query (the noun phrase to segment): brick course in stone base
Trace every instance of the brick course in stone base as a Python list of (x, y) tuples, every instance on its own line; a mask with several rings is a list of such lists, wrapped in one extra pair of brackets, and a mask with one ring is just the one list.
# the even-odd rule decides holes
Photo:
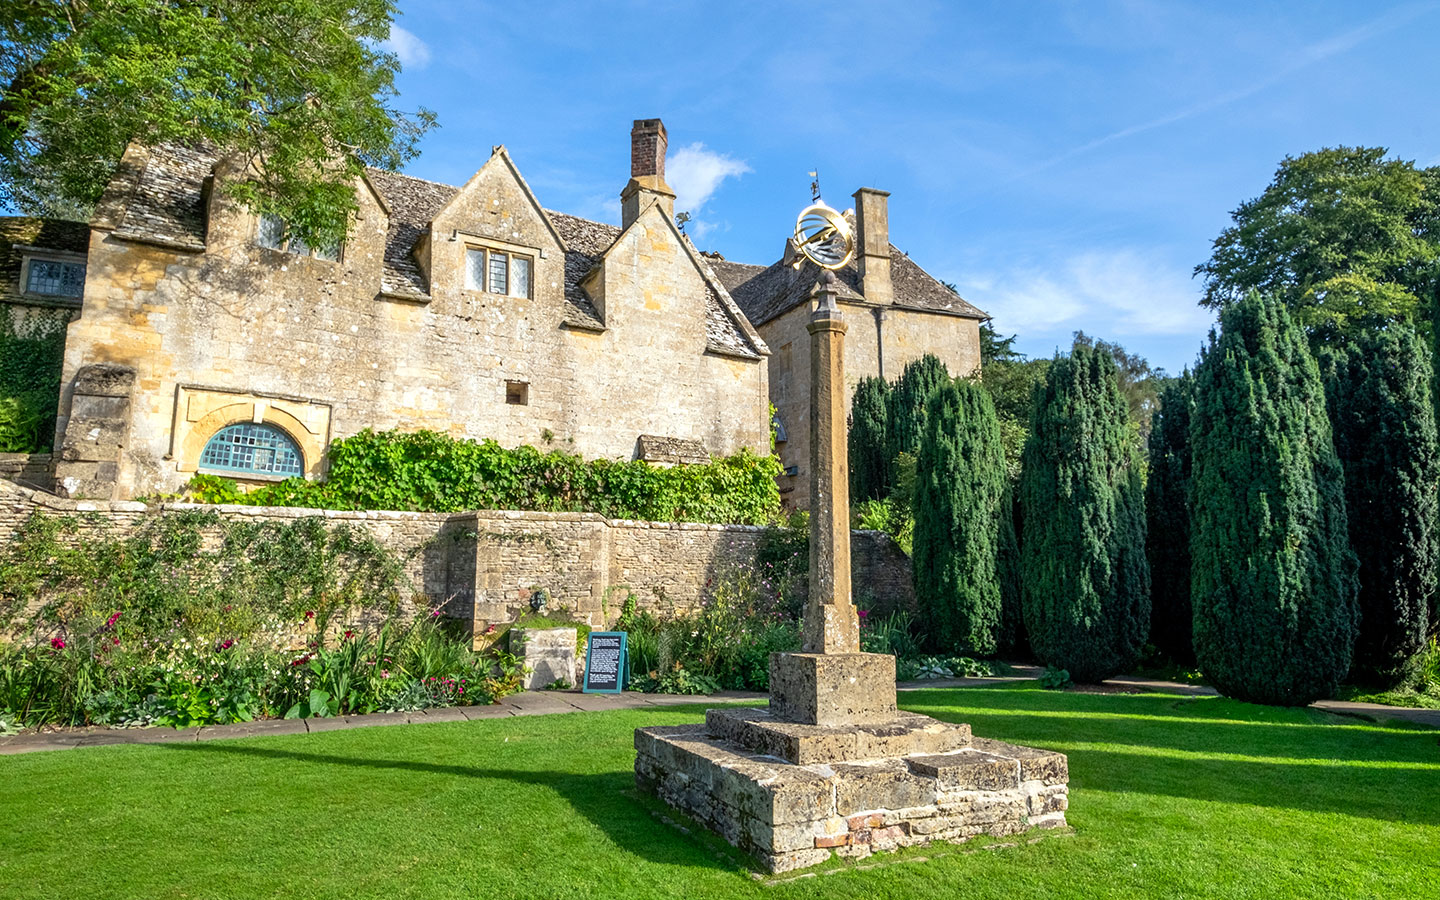
[(874, 852), (941, 841), (960, 842), (981, 834), (1006, 837), (1032, 829), (1064, 827), (1068, 798), (1068, 767), (1065, 755), (973, 737), (968, 726), (947, 724), (921, 715), (901, 714), (889, 725), (805, 726), (771, 719), (767, 710), (709, 710), (706, 724), (637, 729), (635, 776), (640, 789), (691, 815), (754, 858), (767, 872), (778, 873), (813, 866), (834, 856), (865, 857)]

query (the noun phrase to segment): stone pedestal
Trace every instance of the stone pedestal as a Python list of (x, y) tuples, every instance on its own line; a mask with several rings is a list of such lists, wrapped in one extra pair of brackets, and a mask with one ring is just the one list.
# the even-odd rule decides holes
[(567, 687), (574, 687), (577, 658), (576, 650), (578, 637), (576, 628), (528, 629), (511, 629), (511, 649), (527, 669), (521, 680), (524, 690), (539, 690), (561, 682)]
[(1068, 770), (1064, 755), (974, 738), (969, 727), (897, 711), (894, 657), (860, 652), (858, 620), (850, 594), (849, 520), (843, 340), (846, 328), (835, 302), (835, 276), (827, 271), (818, 286), (820, 301), (809, 322), (812, 362), (810, 592), (802, 630), (802, 652), (771, 655), (770, 707), (762, 710), (709, 710), (704, 724), (640, 729), (635, 733), (637, 786), (701, 821), (775, 873), (814, 865), (837, 853), (852, 856), (939, 840), (961, 841), (980, 834), (1002, 835), (1065, 825)]

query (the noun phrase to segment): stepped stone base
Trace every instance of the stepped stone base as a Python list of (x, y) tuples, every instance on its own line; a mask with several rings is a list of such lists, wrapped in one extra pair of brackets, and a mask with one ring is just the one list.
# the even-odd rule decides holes
[(1013, 835), (1030, 829), (1064, 827), (1068, 798), (1068, 769), (1065, 755), (973, 737), (969, 728), (903, 712), (888, 722), (835, 726), (802, 725), (777, 719), (766, 709), (708, 710), (706, 724), (638, 729), (635, 735), (637, 786), (698, 819), (734, 845), (753, 855), (766, 870), (778, 873), (815, 865), (837, 854), (853, 857), (936, 841), (961, 841), (980, 834)]

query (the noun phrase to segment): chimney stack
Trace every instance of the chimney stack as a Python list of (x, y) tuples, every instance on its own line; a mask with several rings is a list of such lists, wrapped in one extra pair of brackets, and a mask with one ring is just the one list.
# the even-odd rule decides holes
[(628, 228), (649, 204), (658, 200), (665, 215), (673, 221), (675, 195), (664, 179), (665, 160), (668, 140), (663, 122), (657, 118), (634, 120), (631, 135), (631, 178), (621, 194), (622, 208), (622, 228)]
[(893, 290), (891, 276), (891, 253), (888, 235), (888, 192), (870, 188), (860, 188), (853, 196), (855, 200), (857, 243), (856, 253), (861, 285), (861, 294), (871, 303), (887, 305), (893, 303)]

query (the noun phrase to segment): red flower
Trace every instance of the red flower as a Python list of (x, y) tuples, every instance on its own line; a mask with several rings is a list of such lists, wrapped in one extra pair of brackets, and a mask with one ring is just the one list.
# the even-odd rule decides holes
[(113, 628), (116, 623), (121, 616), (123, 612), (117, 611), (108, 618), (104, 626), (106, 629)]
[(66, 647), (66, 643), (61, 637), (51, 637), (50, 643), (53, 649), (58, 650), (62, 650)]
[(344, 638), (349, 639), (354, 636), (354, 632), (347, 629), (344, 633)]
[(219, 644), (219, 650), (226, 650), (232, 647), (234, 643), (234, 639), (227, 639)]
[(314, 618), (315, 613), (312, 609), (311, 611), (306, 611), (304, 617), (306, 620), (310, 620)]

